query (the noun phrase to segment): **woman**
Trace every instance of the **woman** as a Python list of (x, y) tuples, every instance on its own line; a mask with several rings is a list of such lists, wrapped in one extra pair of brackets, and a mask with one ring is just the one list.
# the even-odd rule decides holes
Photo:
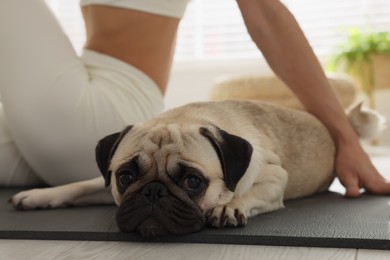
[[(173, 55), (177, 30), (180, 20), (184, 13), (188, 0), (155, 1), (151, 0), (81, 0), (82, 11), (86, 26), (87, 40), (81, 59), (77, 56), (56, 21), (42, 1), (3, 0), (0, 5), (0, 34), (2, 38), (0, 49), (0, 92), (4, 109), (1, 113), (0, 151), (1, 155), (0, 164), (2, 175), (0, 179), (2, 185), (33, 185), (41, 180), (50, 185), (58, 185), (95, 177), (99, 174), (93, 158), (94, 145), (100, 138), (125, 126), (152, 117), (161, 111)], [(359, 197), (361, 187), (376, 194), (390, 194), (390, 186), (376, 170), (363, 150), (327, 80), (314, 54), (295, 19), (279, 0), (236, 0), (240, 9), (249, 33), (276, 74), (288, 85), (309, 111), (319, 118), (329, 130), (337, 146), (336, 165), (337, 176), (346, 188), (346, 197)]]

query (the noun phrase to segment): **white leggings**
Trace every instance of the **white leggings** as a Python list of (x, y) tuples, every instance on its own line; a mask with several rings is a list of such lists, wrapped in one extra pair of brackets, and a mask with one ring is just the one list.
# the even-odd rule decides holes
[(111, 133), (120, 131), (127, 125), (142, 121), (154, 116), (163, 110), (163, 97), (157, 86), (147, 75), (126, 63), (112, 57), (84, 49), (82, 57), (78, 57), (65, 34), (43, 0), (0, 0), (0, 180), (0, 186), (18, 186), (35, 185), (43, 181), (50, 185), (58, 185), (93, 178), (100, 174), (96, 165), (94, 151), (98, 140)]

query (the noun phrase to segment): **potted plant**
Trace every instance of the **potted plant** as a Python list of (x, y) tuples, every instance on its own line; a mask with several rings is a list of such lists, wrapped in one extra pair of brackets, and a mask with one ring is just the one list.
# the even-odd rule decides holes
[(373, 96), (374, 89), (386, 88), (390, 88), (390, 32), (385, 32), (363, 33), (357, 29), (351, 29), (347, 38), (346, 41), (337, 47), (335, 52), (328, 67), (329, 70), (333, 71), (342, 69), (356, 79), (359, 84), (362, 91), (367, 95), (370, 107), (374, 108), (375, 104)]

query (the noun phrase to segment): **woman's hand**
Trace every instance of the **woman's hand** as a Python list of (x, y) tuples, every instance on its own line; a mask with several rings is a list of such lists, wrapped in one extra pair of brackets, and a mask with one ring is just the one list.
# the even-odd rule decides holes
[(348, 143), (338, 144), (336, 153), (335, 168), (336, 174), (342, 184), (346, 189), (345, 197), (355, 198), (360, 196), (360, 189), (363, 188), (370, 193), (380, 195), (390, 195), (390, 182), (381, 176), (358, 141), (352, 141)]

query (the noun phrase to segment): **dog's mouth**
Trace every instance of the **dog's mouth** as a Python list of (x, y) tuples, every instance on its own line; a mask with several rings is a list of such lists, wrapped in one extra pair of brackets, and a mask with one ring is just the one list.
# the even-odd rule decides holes
[(137, 231), (142, 237), (153, 237), (171, 234), (186, 234), (196, 232), (202, 229), (205, 224), (205, 219), (204, 215), (197, 205), (192, 200), (183, 200), (179, 199), (168, 192), (166, 195), (157, 199), (154, 196), (152, 201), (140, 192), (128, 198), (126, 198), (120, 206), (116, 217), (118, 226), (122, 232), (130, 232)]

